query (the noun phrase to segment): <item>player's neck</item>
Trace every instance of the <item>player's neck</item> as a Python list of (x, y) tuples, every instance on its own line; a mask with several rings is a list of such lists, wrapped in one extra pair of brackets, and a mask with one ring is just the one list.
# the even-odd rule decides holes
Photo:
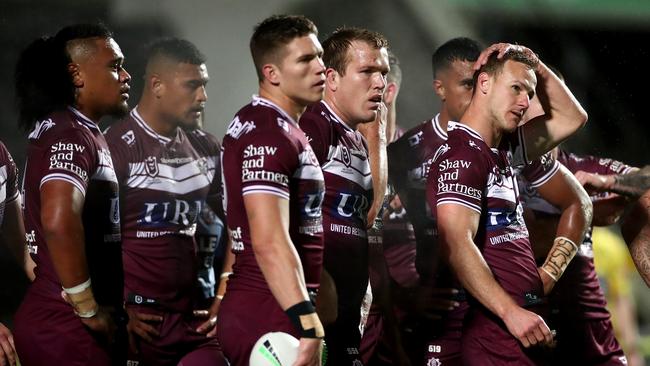
[(291, 98), (284, 94), (277, 88), (270, 88), (260, 85), (259, 92), (259, 96), (268, 100), (269, 100), (279, 107), (289, 116), (297, 123), (304, 112), (306, 108), (306, 105), (302, 105), (297, 103)]
[(468, 126), (477, 132), (482, 138), (485, 143), (492, 148), (496, 148), (500, 142), (501, 136), (502, 136), (501, 132), (495, 129), (495, 124), (493, 123), (493, 119), (485, 107), (479, 106), (471, 102), (469, 106), (461, 118), (462, 123)]
[(175, 137), (177, 132), (177, 125), (169, 122), (157, 111), (155, 107), (144, 98), (139, 103), (137, 107), (137, 111), (140, 115), (145, 123), (158, 134), (170, 138)]
[(356, 130), (359, 122), (350, 121), (343, 109), (341, 109), (337, 100), (336, 96), (331, 94), (326, 91), (323, 99), (327, 104), (333, 113), (334, 112), (345, 125), (354, 130)]
[(73, 107), (87, 118), (89, 119), (96, 124), (98, 124), (102, 116), (102, 114), (98, 112), (95, 111), (86, 104), (81, 100), (79, 100), (71, 107)]

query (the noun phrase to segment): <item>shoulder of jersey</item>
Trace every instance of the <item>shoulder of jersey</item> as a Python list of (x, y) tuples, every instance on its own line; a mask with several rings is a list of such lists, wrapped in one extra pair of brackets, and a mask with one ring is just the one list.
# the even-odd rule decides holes
[(124, 146), (129, 147), (134, 146), (137, 141), (137, 136), (135, 122), (134, 124), (132, 118), (130, 115), (122, 120), (115, 123), (105, 130), (104, 133), (107, 141), (111, 144), (124, 144)]
[(290, 133), (291, 123), (281, 114), (273, 108), (262, 105), (255, 105), (249, 104), (243, 108), (238, 112), (230, 123), (225, 136), (235, 139), (239, 139), (248, 135), (256, 135), (260, 133)]
[(34, 140), (53, 138), (69, 137), (73, 134), (83, 133), (83, 132), (88, 130), (88, 127), (76, 119), (74, 115), (65, 111), (58, 111), (37, 122), (33, 130), (29, 133), (28, 138)]

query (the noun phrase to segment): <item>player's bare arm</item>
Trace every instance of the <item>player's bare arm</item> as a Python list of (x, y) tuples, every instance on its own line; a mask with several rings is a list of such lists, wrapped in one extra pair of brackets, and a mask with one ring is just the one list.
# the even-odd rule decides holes
[(271, 291), (281, 307), (301, 330), (301, 334), (298, 359), (294, 365), (320, 365), (320, 350), (324, 333), (323, 327), (314, 309), (306, 309), (311, 305), (308, 295), (301, 262), (289, 236), (289, 201), (274, 195), (254, 193), (244, 196), (244, 203), (251, 233), (251, 241), (256, 260)]
[(598, 191), (607, 191), (630, 197), (640, 197), (648, 189), (650, 189), (650, 166), (646, 166), (640, 169), (635, 168), (626, 174), (612, 175), (602, 175), (589, 173), (581, 171), (577, 172), (576, 176), (587, 189), (592, 189)]
[(479, 213), (463, 206), (454, 204), (442, 204), (437, 207), (438, 228), (443, 255), (449, 263), (464, 288), (484, 306), (503, 320), (511, 334), (516, 338), (526, 347), (538, 344), (552, 343), (551, 331), (540, 316), (518, 306), (515, 302), (496, 281), (490, 269), (473, 240), (478, 230), (480, 217)]
[(357, 130), (364, 136), (368, 144), (368, 152), (370, 163), (373, 186), (373, 201), (368, 213), (367, 227), (370, 228), (378, 214), (384, 202), (388, 178), (388, 167), (386, 147), (387, 146), (386, 123), (387, 107), (382, 103), (377, 114), (375, 121), (368, 123), (362, 123), (357, 126)]
[(637, 269), (648, 287), (650, 287), (650, 189), (636, 202), (621, 224), (622, 233)]
[(227, 284), (229, 277), (232, 273), (232, 268), (235, 260), (235, 256), (230, 249), (232, 245), (230, 234), (230, 230), (228, 228), (228, 232), (225, 255), (221, 273), (219, 279), (215, 298), (209, 309), (205, 310), (195, 310), (193, 315), (208, 319), (197, 328), (197, 332), (204, 333), (208, 336), (216, 336), (216, 330), (217, 314), (222, 300), (227, 289)]
[(15, 200), (5, 203), (4, 212), (4, 217), (0, 231), (0, 238), (9, 249), (17, 261), (25, 270), (26, 274), (31, 281), (34, 277), (33, 270), (35, 264), (28, 254), (25, 239), (25, 230), (24, 223), (22, 219), (21, 199), (20, 195)]
[(544, 293), (548, 294), (564, 272), (566, 268), (577, 252), (579, 243), (583, 242), (584, 236), (592, 221), (592, 204), (587, 194), (578, 181), (565, 166), (560, 165), (559, 170), (545, 183), (538, 188), (539, 194), (547, 201), (562, 210), (555, 234), (555, 239), (550, 243), (540, 243), (544, 246), (550, 246), (545, 262), (539, 269), (540, 276), (544, 285)]
[(103, 334), (111, 339), (115, 326), (107, 313), (100, 309), (94, 298), (90, 281), (84, 245), (84, 230), (82, 222), (82, 214), (84, 203), (84, 196), (73, 184), (60, 180), (50, 180), (43, 184), (40, 191), (41, 207), (41, 220), (46, 240), (56, 272), (59, 278), (68, 302), (73, 306), (75, 312), (83, 323), (93, 331)]

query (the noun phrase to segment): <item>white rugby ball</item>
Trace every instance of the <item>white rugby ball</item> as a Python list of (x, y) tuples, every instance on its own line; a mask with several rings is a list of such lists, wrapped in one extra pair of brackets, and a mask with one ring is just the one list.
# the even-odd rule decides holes
[(262, 335), (254, 345), (250, 355), (249, 362), (249, 366), (291, 366), (297, 358), (299, 345), (299, 340), (288, 333), (280, 332), (272, 332)]

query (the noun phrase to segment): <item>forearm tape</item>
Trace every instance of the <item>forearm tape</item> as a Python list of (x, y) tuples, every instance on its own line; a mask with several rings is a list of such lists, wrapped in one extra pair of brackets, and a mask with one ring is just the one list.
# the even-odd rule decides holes
[(324, 329), (317, 315), (314, 307), (310, 301), (303, 301), (292, 306), (285, 311), (287, 315), (299, 330), (302, 338), (324, 338)]
[(578, 251), (578, 246), (569, 239), (565, 237), (556, 237), (553, 245), (542, 268), (553, 280), (557, 282), (564, 272), (571, 261)]
[(98, 309), (98, 305), (94, 298), (90, 281), (90, 280), (72, 288), (62, 288), (71, 302), (76, 315), (82, 318), (90, 318), (96, 315)]

